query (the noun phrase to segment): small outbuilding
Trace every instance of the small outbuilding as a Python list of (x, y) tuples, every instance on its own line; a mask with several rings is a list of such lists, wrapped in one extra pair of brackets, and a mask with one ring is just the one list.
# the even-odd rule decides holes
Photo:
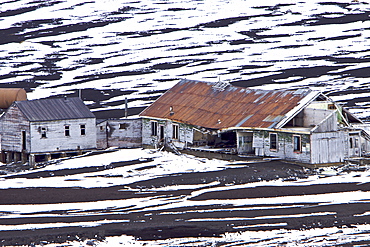
[(123, 118), (119, 119), (115, 119), (97, 120), (97, 149), (104, 149), (112, 147), (123, 148), (137, 148), (142, 146), (142, 120), (139, 118)]
[(174, 146), (179, 149), (203, 149), (216, 148), (226, 150), (231, 153), (248, 156), (275, 157), (296, 162), (314, 164), (339, 163), (350, 157), (360, 157), (370, 150), (370, 137), (364, 128), (357, 127), (363, 125), (362, 121), (357, 118), (345, 109), (320, 92), (307, 89), (285, 90), (266, 90), (237, 87), (223, 82), (216, 83), (190, 80), (182, 80), (165, 93), (140, 114), (143, 119), (142, 137), (143, 147), (159, 147), (163, 145)]
[(41, 159), (46, 159), (63, 156), (69, 153), (77, 153), (89, 150), (96, 149), (96, 120), (94, 115), (83, 102), (80, 98), (55, 98), (51, 99), (43, 99), (28, 101), (15, 101), (11, 105), (3, 114), (0, 118), (1, 148), (2, 155), (1, 162), (24, 161), (24, 162), (30, 158), (31, 162), (37, 161)]

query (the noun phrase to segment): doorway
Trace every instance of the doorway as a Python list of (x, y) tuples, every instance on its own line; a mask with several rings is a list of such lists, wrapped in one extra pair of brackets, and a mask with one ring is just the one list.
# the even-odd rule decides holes
[(159, 134), (160, 142), (164, 142), (165, 135), (164, 131), (165, 131), (164, 125), (160, 125), (159, 128)]
[(27, 147), (26, 142), (26, 131), (23, 130), (21, 133), (22, 141), (22, 151), (25, 151)]

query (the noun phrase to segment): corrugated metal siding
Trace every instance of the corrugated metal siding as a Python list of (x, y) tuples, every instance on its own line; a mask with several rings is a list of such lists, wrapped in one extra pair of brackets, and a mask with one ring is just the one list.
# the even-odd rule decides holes
[[(182, 80), (170, 89), (140, 114), (142, 116), (169, 119), (194, 125), (215, 129), (219, 129), (238, 126), (239, 127), (249, 127), (272, 128), (280, 121), (283, 116), (299, 104), (300, 101), (312, 91), (310, 89), (297, 91), (278, 90), (259, 90), (236, 87), (231, 85), (227, 87), (222, 91), (213, 88), (214, 83), (188, 80)], [(173, 114), (170, 113), (170, 107), (173, 107)]]
[(90, 111), (80, 98), (56, 98), (54, 99), (44, 99), (28, 101), (19, 101), (15, 102), (15, 103), (26, 117), (30, 121), (45, 121), (62, 120), (69, 119), (92, 118), (96, 118)]

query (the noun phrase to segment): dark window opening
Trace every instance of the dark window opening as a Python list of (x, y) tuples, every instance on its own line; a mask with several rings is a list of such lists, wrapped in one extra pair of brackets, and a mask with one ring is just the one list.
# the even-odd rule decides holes
[(232, 148), (236, 147), (237, 143), (236, 136), (236, 132), (230, 131), (228, 132), (220, 133), (219, 138), (218, 137), (216, 141), (215, 139), (215, 147), (226, 148)]
[(154, 121), (151, 121), (151, 135), (153, 136), (157, 136), (157, 133), (158, 123)]
[(130, 126), (129, 125), (128, 123), (122, 123), (120, 124), (119, 125), (119, 129), (126, 129)]
[(160, 125), (160, 141), (164, 141), (165, 135), (165, 130), (164, 125)]
[(301, 152), (301, 136), (293, 136), (293, 144), (294, 152)]
[(276, 152), (277, 148), (277, 134), (273, 133), (271, 133), (270, 136), (270, 148), (271, 150), (275, 150)]
[(328, 109), (333, 110), (337, 109), (335, 108), (337, 107), (333, 104), (329, 104), (328, 107)]
[(86, 125), (80, 125), (80, 129), (81, 135), (86, 135)]
[(41, 138), (47, 138), (46, 129), (47, 128), (43, 127), (41, 129)]
[(26, 150), (26, 131), (22, 131), (22, 149), (25, 150)]
[(65, 128), (65, 136), (70, 136), (70, 126), (66, 125)]
[(353, 146), (353, 138), (350, 138), (349, 140), (349, 144), (350, 148), (353, 148), (354, 144)]

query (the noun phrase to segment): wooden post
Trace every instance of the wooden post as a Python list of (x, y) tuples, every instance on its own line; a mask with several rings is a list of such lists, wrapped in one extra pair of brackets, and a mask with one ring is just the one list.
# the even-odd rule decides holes
[(13, 154), (13, 158), (14, 162), (18, 162), (19, 160), (19, 153), (18, 152), (14, 152)]
[(12, 159), (12, 152), (6, 152), (6, 163), (11, 163)]
[(125, 101), (125, 118), (127, 118), (128, 112), (128, 101), (126, 96)]
[(46, 161), (50, 161), (51, 159), (51, 155), (52, 154), (48, 153), (46, 155)]
[(25, 164), (27, 161), (28, 158), (27, 155), (28, 157), (27, 153), (23, 152), (21, 154), (21, 160), (22, 164)]
[(29, 159), (29, 166), (34, 168), (35, 166), (36, 168), (35, 155), (34, 154), (30, 154)]

